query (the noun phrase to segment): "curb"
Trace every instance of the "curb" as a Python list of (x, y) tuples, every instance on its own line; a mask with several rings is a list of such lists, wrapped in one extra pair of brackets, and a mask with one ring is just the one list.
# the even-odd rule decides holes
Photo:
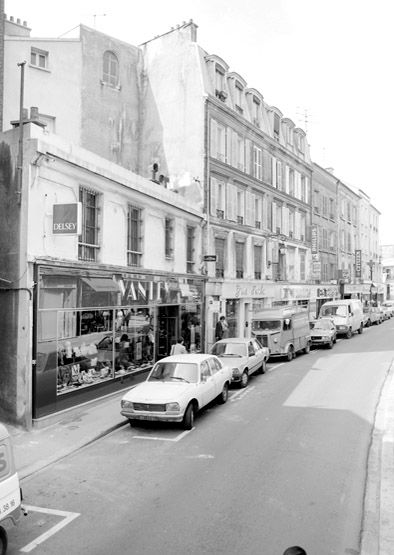
[(91, 444), (114, 431), (128, 424), (128, 420), (123, 420), (101, 431), (95, 435), (80, 442), (81, 443), (76, 442), (72, 448), (58, 452), (52, 456), (22, 468), (18, 469), (18, 475), (21, 482), (36, 473), (61, 460)]
[(367, 466), (367, 482), (364, 500), (364, 513), (362, 525), (360, 555), (392, 555), (394, 551), (394, 361), (392, 361), (382, 388), (376, 411)]

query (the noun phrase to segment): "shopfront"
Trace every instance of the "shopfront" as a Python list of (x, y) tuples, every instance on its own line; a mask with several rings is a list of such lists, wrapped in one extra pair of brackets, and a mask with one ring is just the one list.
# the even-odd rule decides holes
[(184, 337), (187, 350), (198, 352), (201, 348), (204, 283), (203, 279), (161, 275), (146, 275), (134, 273), (116, 273), (41, 265), (36, 267), (37, 297), (35, 303), (34, 333), (35, 365), (33, 372), (33, 418), (39, 418), (131, 385), (143, 379), (155, 360), (168, 355), (172, 345), (180, 336)]

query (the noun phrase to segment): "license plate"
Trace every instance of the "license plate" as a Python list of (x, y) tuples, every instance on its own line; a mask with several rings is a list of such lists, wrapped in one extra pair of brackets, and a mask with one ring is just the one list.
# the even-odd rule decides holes
[(14, 493), (13, 495), (3, 498), (0, 502), (0, 519), (4, 518), (7, 515), (13, 511), (18, 507), (20, 503), (20, 499), (19, 495)]

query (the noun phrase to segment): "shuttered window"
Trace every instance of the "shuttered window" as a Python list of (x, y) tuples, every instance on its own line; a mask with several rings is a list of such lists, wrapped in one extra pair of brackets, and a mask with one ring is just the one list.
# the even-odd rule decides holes
[(128, 266), (140, 266), (141, 264), (142, 251), (141, 222), (141, 209), (131, 206), (128, 207), (127, 230), (127, 262)]
[(254, 245), (254, 278), (257, 279), (261, 279), (262, 273), (262, 265), (263, 255), (262, 246), (258, 245)]
[(84, 187), (80, 187), (79, 192), (79, 200), (82, 204), (82, 233), (79, 237), (78, 246), (78, 256), (79, 260), (90, 261), (97, 261), (99, 248), (98, 239), (99, 230), (98, 223), (98, 215), (99, 211), (98, 204), (98, 200), (99, 194), (95, 191)]
[(226, 242), (224, 238), (215, 237), (215, 242), (216, 265), (216, 277), (222, 278), (224, 277), (225, 263), (225, 248)]
[(236, 271), (236, 278), (240, 279), (244, 277), (244, 258), (245, 244), (242, 242), (236, 241), (235, 246)]

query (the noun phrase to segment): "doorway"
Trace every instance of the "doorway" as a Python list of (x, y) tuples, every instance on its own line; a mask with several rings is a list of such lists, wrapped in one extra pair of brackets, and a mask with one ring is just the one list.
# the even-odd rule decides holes
[(157, 346), (158, 344), (157, 359), (160, 359), (169, 355), (171, 350), (171, 346), (175, 343), (179, 335), (179, 306), (160, 306), (158, 309)]

